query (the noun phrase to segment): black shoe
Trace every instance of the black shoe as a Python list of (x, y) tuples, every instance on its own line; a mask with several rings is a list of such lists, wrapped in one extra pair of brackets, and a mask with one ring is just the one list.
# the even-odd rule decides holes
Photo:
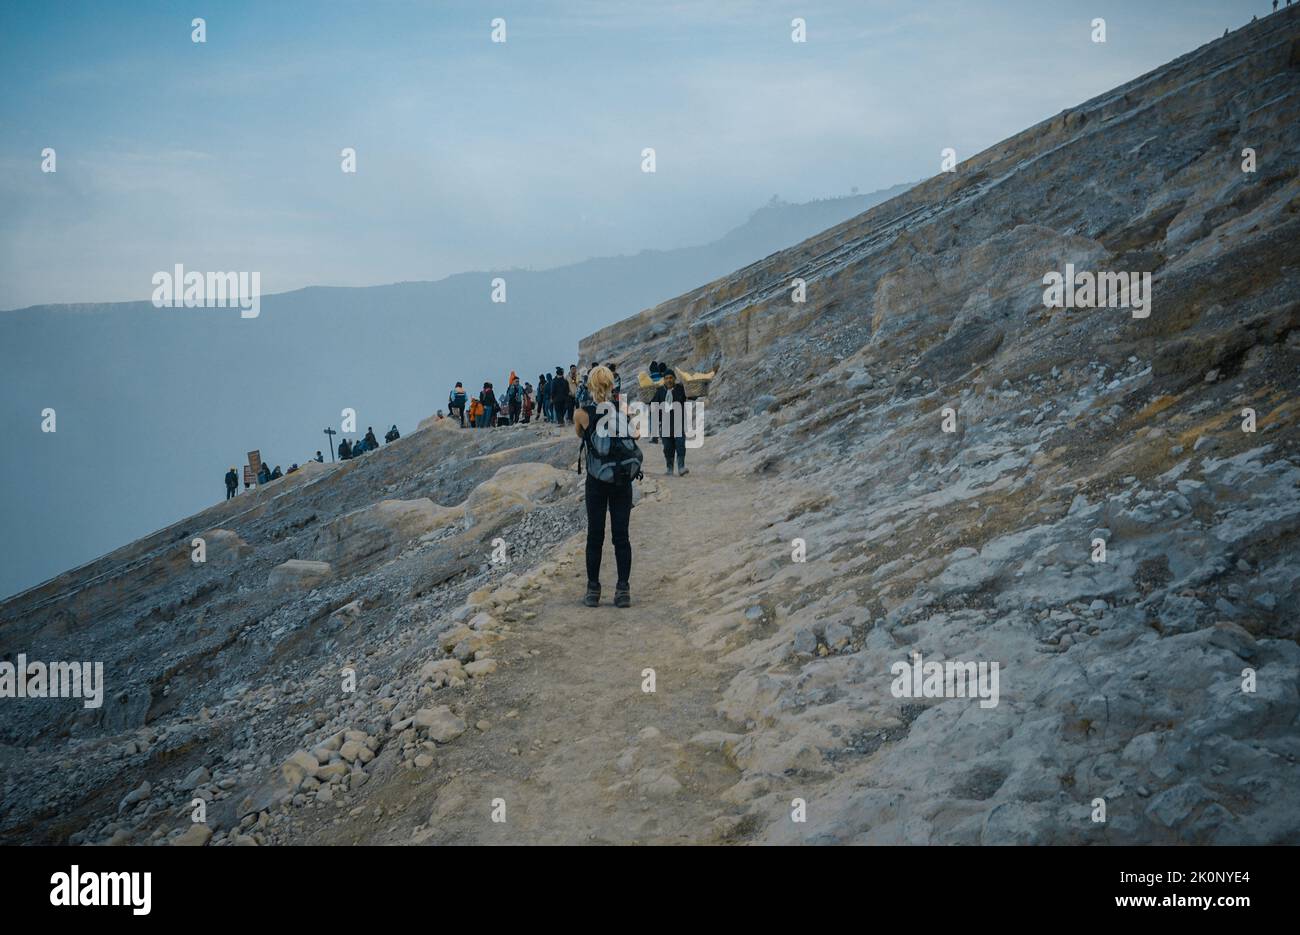
[(589, 582), (587, 588), (583, 601), (584, 604), (589, 607), (596, 607), (599, 603), (601, 589), (599, 584), (594, 584)]
[(616, 587), (614, 602), (615, 607), (622, 608), (626, 608), (630, 606), (630, 592), (627, 586)]

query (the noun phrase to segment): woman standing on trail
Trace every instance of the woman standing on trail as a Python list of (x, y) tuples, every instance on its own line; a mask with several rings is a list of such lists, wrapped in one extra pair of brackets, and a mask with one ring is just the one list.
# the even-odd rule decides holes
[[(629, 524), (633, 495), (631, 478), (624, 482), (612, 483), (594, 478), (589, 468), (585, 484), (585, 496), (588, 524), (586, 548), (587, 587), (583, 603), (590, 607), (598, 606), (601, 588), (599, 578), (605, 534), (605, 513), (609, 513), (612, 539), (617, 568), (617, 578), (614, 601), (616, 607), (624, 608), (630, 606), (629, 580), (631, 563)], [(576, 411), (574, 421), (575, 433), (587, 443), (598, 424), (598, 406), (602, 403), (610, 403), (614, 385), (613, 374), (606, 367), (596, 367), (589, 373), (587, 384), (594, 403)]]

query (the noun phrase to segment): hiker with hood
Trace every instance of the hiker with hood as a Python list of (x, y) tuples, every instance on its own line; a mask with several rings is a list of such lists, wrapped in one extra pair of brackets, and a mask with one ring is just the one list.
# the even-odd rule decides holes
[[(605, 535), (605, 519), (608, 511), (617, 571), (614, 604), (621, 609), (630, 606), (629, 582), (631, 563), (629, 524), (633, 501), (632, 481), (640, 472), (640, 453), (635, 444), (636, 432), (612, 405), (613, 376), (607, 368), (597, 366), (587, 377), (594, 403), (575, 412), (574, 431), (583, 441), (580, 469), (585, 454), (587, 475), (584, 491), (588, 525), (586, 551), (587, 586), (583, 601), (586, 606), (595, 607), (599, 602), (601, 587), (599, 578)], [(604, 459), (594, 444), (598, 432), (605, 440), (614, 439), (621, 444), (606, 446), (610, 457)]]
[[(390, 443), (400, 438), (400, 434), (397, 429), (395, 423), (386, 434), (385, 437), (385, 443)], [(439, 418), (441, 418), (441, 410), (438, 413)]]
[(324, 463), (323, 453), (319, 449), (316, 453), (314, 460), (318, 463)]
[(226, 499), (230, 499), (235, 496), (238, 485), (238, 476), (233, 465), (225, 475)]
[(264, 462), (260, 467), (257, 476), (257, 482), (260, 486), (270, 482), (271, 476), (269, 467)]
[(465, 408), (469, 398), (464, 390), (462, 383), (458, 381), (453, 389), (449, 392), (449, 413), (454, 417), (459, 417), (461, 428), (465, 428)]
[(483, 413), (480, 419), (481, 426), (490, 427), (494, 426), (496, 413), (499, 407), (498, 402), (493, 389), (493, 385), (489, 382), (485, 382), (479, 396), (479, 400), (483, 408)]
[[(685, 476), (689, 472), (685, 465), (685, 438), (682, 417), (687, 400), (684, 387), (676, 383), (675, 371), (666, 368), (663, 375), (663, 383), (656, 391), (652, 399), (652, 405), (660, 403), (663, 407), (657, 410), (658, 421), (667, 467), (666, 474), (670, 476), (674, 473), (674, 453), (679, 476)], [(672, 403), (679, 403), (681, 407), (670, 409)]]
[(352, 455), (351, 445), (345, 436), (338, 445), (338, 456), (341, 461), (350, 459)]
[(568, 382), (565, 378), (562, 366), (557, 366), (555, 375), (550, 381), (551, 401), (555, 422), (562, 425), (571, 404)]
[(506, 402), (510, 425), (516, 424), (519, 420), (522, 407), (523, 393), (523, 388), (516, 374), (512, 369), (510, 376), (506, 396)]
[(373, 427), (368, 427), (365, 437), (366, 450), (376, 450), (379, 446), (378, 441), (373, 431)]
[(278, 464), (274, 469), (270, 476), (271, 480), (279, 479), (283, 476), (281, 468)]

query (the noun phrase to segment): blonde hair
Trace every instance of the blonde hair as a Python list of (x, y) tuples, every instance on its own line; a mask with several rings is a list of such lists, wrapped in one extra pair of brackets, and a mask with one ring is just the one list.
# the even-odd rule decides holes
[(603, 366), (596, 366), (589, 373), (587, 379), (589, 389), (595, 402), (599, 403), (610, 401), (614, 384), (613, 375), (609, 369)]

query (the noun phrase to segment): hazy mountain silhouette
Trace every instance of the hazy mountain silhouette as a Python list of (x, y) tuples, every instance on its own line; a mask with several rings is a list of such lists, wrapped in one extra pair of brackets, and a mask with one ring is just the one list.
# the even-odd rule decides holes
[[(380, 437), (393, 422), (406, 432), (444, 403), (456, 379), (477, 390), (486, 379), (503, 388), (512, 367), (534, 384), (540, 371), (576, 362), (579, 337), (793, 244), (910, 188), (903, 184), (884, 191), (798, 204), (774, 200), (717, 241), (699, 246), (596, 259), (545, 271), (508, 270), (457, 274), (442, 280), (357, 288), (314, 287), (262, 298), (260, 317), (243, 321), (235, 309), (157, 309), (147, 302), (38, 306), (0, 313), (0, 342), (10, 353), (3, 377), (4, 491), (0, 499), (8, 530), (0, 571), (0, 595), (12, 594), (224, 497), (222, 474), (256, 447), (271, 466), (305, 461), (325, 445), (324, 426), (338, 426), (342, 408), (355, 408), (361, 433), (370, 425)], [(40, 413), (48, 406), (57, 412), (57, 433), (40, 432)], [(490, 280), (505, 277), (508, 302), (490, 302)]]

